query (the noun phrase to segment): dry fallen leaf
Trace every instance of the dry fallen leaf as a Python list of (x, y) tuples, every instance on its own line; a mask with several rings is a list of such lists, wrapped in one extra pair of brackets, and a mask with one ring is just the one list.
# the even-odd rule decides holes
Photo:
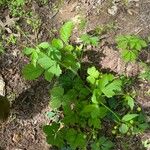
[(15, 133), (13, 136), (12, 140), (14, 141), (12, 142), (18, 143), (21, 139), (21, 134), (19, 133)]
[(9, 14), (8, 16), (7, 14), (6, 19), (5, 26), (12, 27), (16, 22), (17, 20), (18, 22), (19, 18), (10, 18)]
[(3, 23), (1, 19), (0, 21), (0, 25), (2, 28), (3, 29), (7, 31), (8, 33), (12, 33), (11, 29), (8, 27), (13, 27), (15, 24), (17, 20), (18, 22), (19, 18), (10, 18), (10, 16), (8, 15), (5, 17), (6, 21), (4, 22)]

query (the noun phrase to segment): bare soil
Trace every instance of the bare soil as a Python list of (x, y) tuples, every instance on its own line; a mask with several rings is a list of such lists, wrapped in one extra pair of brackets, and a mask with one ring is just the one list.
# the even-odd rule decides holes
[[(36, 14), (41, 21), (40, 25), (36, 31), (32, 31), (32, 27), (27, 24), (24, 18), (19, 18), (14, 20), (16, 24), (20, 26), (23, 32), (28, 32), (28, 35), (24, 36), (21, 31), (17, 33), (14, 26), (7, 26), (13, 33), (17, 34), (17, 42), (18, 43), (6, 46), (6, 52), (0, 56), (0, 73), (3, 77), (6, 84), (6, 93), (11, 103), (11, 114), (7, 121), (0, 124), (0, 149), (5, 150), (47, 150), (52, 149), (46, 142), (44, 135), (42, 131), (42, 126), (49, 123), (49, 119), (47, 118), (46, 114), (50, 109), (48, 105), (49, 103), (49, 99), (48, 90), (50, 89), (51, 85), (43, 80), (42, 78), (36, 81), (30, 82), (23, 79), (21, 72), (22, 68), (28, 61), (22, 54), (22, 50), (25, 45), (30, 45), (45, 41), (50, 41), (51, 38), (57, 35), (56, 30), (66, 21), (78, 15), (82, 16), (87, 21), (87, 25), (83, 32), (90, 32), (95, 28), (104, 26), (109, 24), (113, 24), (113, 27), (105, 33), (103, 33), (101, 42), (98, 48), (87, 47), (85, 54), (85, 59), (88, 63), (93, 64), (102, 69), (106, 69), (118, 74), (123, 74), (135, 77), (141, 70), (138, 63), (131, 63), (126, 65), (121, 59), (119, 53), (115, 47), (115, 36), (122, 34), (133, 34), (145, 37), (149, 36), (150, 32), (150, 0), (132, 0), (127, 6), (120, 0), (67, 0), (63, 2), (58, 0), (54, 1), (49, 1), (47, 5), (44, 5), (37, 1), (32, 1), (31, 3), (27, 3), (24, 8), (26, 11), (31, 10)], [(116, 150), (144, 150), (143, 146), (141, 146), (141, 139), (150, 139), (150, 132), (148, 131), (144, 135), (130, 139), (123, 139), (117, 138), (116, 143), (118, 143)], [(141, 82), (137, 87), (135, 84), (135, 89), (138, 93), (137, 102), (150, 117), (150, 97), (147, 93), (150, 89), (150, 83), (141, 81)], [(7, 8), (0, 8), (0, 20), (4, 22), (6, 21), (6, 16), (10, 15), (10, 19), (15, 19), (10, 14)], [(150, 62), (150, 46), (149, 49), (144, 51), (142, 58), (146, 62)], [(129, 147), (125, 148), (121, 141), (128, 143)], [(9, 35), (7, 28), (4, 34)], [(117, 11), (112, 9), (115, 4)], [(80, 33), (75, 33), (74, 39)]]

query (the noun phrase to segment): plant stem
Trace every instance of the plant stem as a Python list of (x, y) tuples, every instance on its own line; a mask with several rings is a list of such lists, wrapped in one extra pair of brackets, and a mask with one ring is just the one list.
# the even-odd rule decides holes
[(99, 103), (103, 106), (114, 115), (117, 119), (117, 120), (119, 120), (115, 122), (120, 123), (118, 121), (120, 121), (121, 123), (121, 120), (118, 115), (107, 106), (103, 103), (101, 102)]

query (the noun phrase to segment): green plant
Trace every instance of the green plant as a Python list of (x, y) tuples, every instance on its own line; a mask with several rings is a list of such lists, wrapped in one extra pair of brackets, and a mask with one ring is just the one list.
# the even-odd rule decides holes
[(77, 60), (77, 57), (75, 52), (73, 51), (74, 49), (68, 42), (73, 26), (73, 22), (68, 22), (61, 28), (60, 33), (60, 38), (56, 39), (55, 37), (52, 41), (51, 44), (47, 42), (45, 42), (41, 43), (34, 48), (27, 48), (27, 46), (24, 50), (24, 53), (28, 56), (30, 56), (31, 63), (25, 66), (24, 70), (23, 68), (23, 73), (26, 79), (32, 80), (38, 78), (43, 73), (46, 80), (51, 81), (51, 80), (54, 76), (59, 77), (62, 72), (60, 65), (75, 72), (80, 68), (80, 64)]
[(12, 1), (8, 2), (8, 6), (12, 15), (12, 16), (16, 16), (19, 17), (23, 15), (24, 13), (23, 7), (25, 3), (25, 0), (10, 0)]
[(146, 63), (141, 63), (141, 66), (144, 68), (142, 72), (140, 73), (139, 78), (144, 79), (150, 81), (150, 69), (149, 65), (145, 64)]
[(47, 4), (48, 2), (48, 0), (40, 0), (41, 4)]
[(98, 45), (98, 42), (99, 40), (97, 36), (92, 37), (94, 36), (92, 36), (87, 34), (83, 34), (80, 39), (81, 39), (81, 41), (87, 45), (91, 45), (96, 46)]
[(23, 13), (22, 7), (24, 6), (25, 2), (25, 0), (0, 0), (0, 6), (7, 6), (10, 10), (11, 14), (14, 16), (21, 16)]
[(27, 16), (25, 17), (26, 19), (27, 24), (31, 26), (32, 28), (33, 33), (34, 32), (38, 32), (37, 31), (39, 28), (41, 24), (41, 20), (40, 20), (39, 16), (31, 11), (31, 12), (24, 14)]
[(16, 44), (17, 40), (16, 36), (14, 34), (10, 34), (9, 37), (6, 38), (5, 36), (5, 38), (7, 42), (8, 46), (10, 44)]
[(142, 48), (146, 47), (147, 45), (147, 43), (142, 39), (136, 36), (130, 35), (126, 35), (128, 36), (118, 36), (116, 39), (118, 46), (119, 50), (120, 48), (121, 55), (124, 61), (128, 62), (133, 61), (134, 61), (138, 58), (140, 51), (141, 53)]
[(4, 48), (1, 42), (0, 43), (0, 54), (4, 52)]
[[(94, 150), (110, 150), (115, 146), (108, 138), (104, 137), (103, 131), (105, 128), (104, 122), (107, 121), (114, 122), (115, 126), (111, 133), (116, 134), (136, 134), (147, 128), (147, 124), (143, 121), (142, 113), (135, 110), (134, 100), (130, 94), (125, 90), (126, 82), (124, 78), (108, 73), (103, 73), (95, 68), (94, 66), (87, 69), (86, 80), (82, 76), (81, 64), (80, 61), (83, 53), (81, 52), (85, 45), (98, 45), (98, 37), (93, 37), (87, 34), (81, 36), (81, 45), (75, 46), (72, 45), (68, 42), (74, 27), (74, 22), (70, 21), (61, 26), (59, 38), (55, 38), (50, 42), (43, 42), (33, 48), (25, 48), (24, 52), (30, 59), (30, 63), (25, 66), (23, 70), (23, 74), (26, 79), (31, 80), (35, 79), (42, 75), (47, 81), (51, 81), (54, 77), (57, 78), (53, 88), (50, 91), (51, 100), (50, 101), (50, 106), (52, 111), (47, 114), (51, 119), (52, 123), (43, 127), (43, 130), (46, 135), (48, 143), (61, 149), (82, 149), (84, 150), (88, 148)], [(80, 69), (81, 74), (78, 73)]]
[(102, 26), (98, 26), (94, 29), (94, 33), (92, 34), (97, 35), (101, 35), (105, 34), (110, 31), (115, 29), (116, 27), (115, 23), (113, 22), (110, 23)]

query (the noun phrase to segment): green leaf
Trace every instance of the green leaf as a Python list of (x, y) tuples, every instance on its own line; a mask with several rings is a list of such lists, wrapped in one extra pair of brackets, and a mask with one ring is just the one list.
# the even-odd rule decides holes
[(38, 47), (44, 49), (44, 50), (49, 48), (50, 46), (51, 45), (47, 42), (43, 42), (39, 44)]
[(51, 91), (51, 98), (50, 105), (52, 109), (56, 109), (60, 107), (62, 104), (63, 97), (64, 93), (64, 89), (61, 87), (54, 87)]
[(98, 78), (100, 74), (98, 70), (95, 70), (97, 69), (93, 66), (94, 67), (88, 68), (87, 72), (88, 74), (96, 79)]
[(66, 105), (63, 105), (63, 108), (65, 116), (62, 121), (63, 121), (64, 124), (69, 125), (73, 125), (77, 123), (80, 123), (78, 122), (79, 118), (77, 114), (78, 113), (76, 113), (72, 110), (70, 106)]
[(60, 32), (60, 38), (66, 43), (67, 43), (70, 37), (74, 27), (74, 23), (72, 21), (68, 21), (70, 22), (67, 22), (61, 27)]
[(4, 49), (5, 50), (3, 46), (2, 42), (0, 42), (0, 54), (4, 53)]
[(29, 55), (32, 54), (33, 51), (35, 51), (35, 49), (27, 47), (25, 47), (23, 51), (23, 52), (25, 55)]
[(71, 45), (66, 45), (64, 49), (64, 50), (72, 52), (70, 51), (73, 51), (74, 47)]
[(77, 61), (76, 57), (72, 54), (66, 54), (63, 59), (63, 64), (67, 67), (65, 68), (75, 71), (73, 72), (77, 72), (80, 67), (80, 63)]
[(141, 50), (143, 48), (147, 46), (147, 43), (143, 40), (137, 36), (132, 35), (129, 35), (125, 36), (119, 36), (116, 40), (118, 44), (118, 48), (121, 49), (121, 54), (123, 59), (127, 62), (131, 61), (135, 61), (138, 57), (139, 53)]
[(67, 91), (73, 87), (74, 83), (74, 81), (75, 75), (72, 71), (68, 70), (66, 72), (59, 77), (59, 81), (60, 85), (62, 85), (63, 88)]
[(129, 121), (137, 117), (139, 115), (137, 114), (125, 114), (127, 115), (123, 116), (122, 121), (128, 122)]
[[(83, 87), (81, 87), (81, 89), (79, 91), (79, 97), (81, 100), (85, 100), (90, 94), (90, 92), (87, 88)], [(77, 90), (77, 92), (78, 92), (78, 91)]]
[(54, 111), (54, 109), (58, 109), (61, 105), (62, 103), (62, 99), (58, 98), (52, 98), (50, 102), (50, 106)]
[(127, 101), (127, 103), (129, 106), (132, 111), (134, 107), (134, 100), (131, 96), (127, 95), (125, 97), (125, 101)]
[(111, 150), (114, 146), (114, 145), (109, 139), (104, 137), (105, 136), (103, 136), (99, 138), (99, 143), (102, 150)]
[(41, 75), (42, 75), (43, 71), (43, 69), (39, 66), (38, 65), (35, 67), (34, 68), (33, 64), (27, 64), (23, 69), (22, 74), (23, 72), (23, 76), (24, 76), (26, 80), (33, 80), (37, 78)]
[(91, 45), (90, 44), (94, 46), (97, 46), (98, 45), (98, 41), (99, 41), (98, 37), (95, 36), (93, 37), (87, 34), (83, 34), (85, 35), (82, 35), (80, 39), (81, 39), (81, 41), (87, 45)]
[(146, 41), (142, 40), (141, 39), (141, 43), (140, 41), (142, 47), (145, 48), (143, 47), (147, 47), (147, 45)]
[(63, 147), (64, 143), (63, 132), (62, 132), (59, 130), (60, 126), (59, 124), (54, 123), (50, 126), (51, 125), (45, 125), (43, 128), (43, 130), (46, 135), (47, 143), (52, 145), (55, 146), (59, 147)]
[(119, 48), (123, 50), (127, 49), (130, 50), (134, 50), (139, 51), (143, 48), (147, 46), (147, 43), (145, 41), (138, 37), (133, 35), (131, 36), (132, 35), (129, 35), (125, 36), (121, 36), (117, 37), (116, 42), (117, 40), (118, 46)]
[(96, 95), (97, 93), (94, 91), (92, 96), (91, 99), (94, 104), (98, 104), (98, 103)]
[[(134, 41), (129, 43), (130, 45), (130, 49), (132, 50), (136, 47), (136, 43)], [(141, 46), (139, 44), (140, 48), (141, 50)]]
[(135, 47), (139, 52), (142, 48), (142, 45), (139, 43), (137, 43)]
[(122, 134), (126, 134), (128, 132), (129, 128), (126, 124), (121, 124), (120, 128), (119, 126), (119, 130)]
[(102, 107), (98, 107), (100, 106), (96, 104), (88, 104), (90, 105), (86, 105), (83, 109), (80, 114), (84, 116), (84, 117), (88, 117), (89, 115), (93, 118), (103, 118), (107, 115), (107, 111), (106, 108)]
[(18, 6), (22, 6), (23, 4), (24, 6), (25, 0), (16, 0), (16, 3), (14, 3)]
[(35, 51), (33, 51), (30, 57), (32, 65), (33, 64), (36, 68), (37, 62), (39, 57), (37, 52)]
[(64, 89), (60, 86), (55, 86), (57, 87), (53, 87), (53, 88), (50, 92), (52, 97), (62, 97), (64, 93)]
[(81, 42), (85, 42), (84, 43), (89, 45), (90, 43), (90, 36), (87, 34), (83, 34), (80, 39), (83, 41)]
[(53, 67), (52, 65), (50, 69), (49, 67), (49, 72), (50, 72), (57, 76), (58, 78), (62, 73), (62, 71), (59, 65), (60, 64), (54, 64)]
[(124, 61), (128, 62), (131, 61), (135, 61), (137, 59), (138, 55), (139, 54), (135, 51), (130, 51), (132, 50), (128, 51), (130, 50), (126, 50), (122, 51), (122, 59), (123, 57)]
[(105, 87), (109, 82), (113, 81), (114, 77), (112, 74), (103, 74), (100, 80), (99, 81), (98, 85), (101, 90), (105, 88)]
[(51, 69), (50, 71), (49, 69), (45, 71), (44, 74), (45, 79), (50, 82), (52, 80), (54, 76), (55, 75), (51, 73)]
[(96, 46), (98, 46), (99, 38), (97, 37), (91, 37), (91, 45)]
[[(109, 83), (110, 80), (112, 80), (112, 77), (110, 76), (107, 78), (106, 79), (107, 75), (106, 77), (101, 79), (99, 82), (99, 86), (101, 90), (105, 95), (106, 96), (109, 98), (114, 96), (117, 92), (121, 91), (121, 88), (122, 84), (121, 80), (117, 79), (112, 81), (112, 82)], [(106, 80), (103, 80), (104, 79)]]
[(51, 94), (52, 98), (62, 98), (62, 97), (64, 93), (64, 89), (62, 87), (58, 86), (59, 87), (55, 87), (51, 90)]
[(96, 80), (95, 79), (93, 76), (88, 76), (87, 79), (87, 81), (93, 85), (94, 85)]
[(144, 71), (146, 72), (141, 73), (139, 77), (146, 80), (150, 81), (150, 69), (148, 70)]
[(96, 118), (89, 118), (88, 123), (88, 124), (91, 128), (92, 125), (94, 128), (101, 129), (101, 123), (100, 119)]
[(123, 41), (118, 43), (118, 48), (122, 49), (123, 50), (127, 49), (128, 44), (127, 41)]
[(63, 44), (62, 40), (54, 38), (52, 41), (52, 46), (58, 49), (62, 49), (63, 48)]
[(47, 69), (55, 65), (55, 61), (54, 61), (50, 58), (46, 56), (44, 57), (43, 57), (39, 59), (38, 58), (38, 63), (42, 68), (46, 70)]
[(50, 56), (54, 61), (60, 61), (62, 56), (61, 57), (61, 53), (60, 50), (59, 50), (54, 47), (51, 49)]
[(67, 142), (71, 147), (72, 148), (74, 149), (79, 148), (85, 148), (86, 146), (86, 142), (84, 134), (80, 132), (77, 132), (77, 131), (73, 129), (69, 129), (66, 134), (65, 138)]
[(114, 144), (109, 140), (103, 136), (101, 137), (92, 144), (92, 150), (112, 150), (112, 149), (114, 146)]
[(150, 81), (150, 68), (147, 64), (143, 63), (141, 63), (141, 68), (142, 66), (143, 70), (140, 74), (139, 77), (146, 80)]
[(97, 89), (95, 89), (93, 90), (93, 94), (91, 98), (91, 99), (94, 104), (98, 104), (99, 102), (100, 100), (101, 102), (101, 97), (100, 97), (102, 93), (101, 90)]

